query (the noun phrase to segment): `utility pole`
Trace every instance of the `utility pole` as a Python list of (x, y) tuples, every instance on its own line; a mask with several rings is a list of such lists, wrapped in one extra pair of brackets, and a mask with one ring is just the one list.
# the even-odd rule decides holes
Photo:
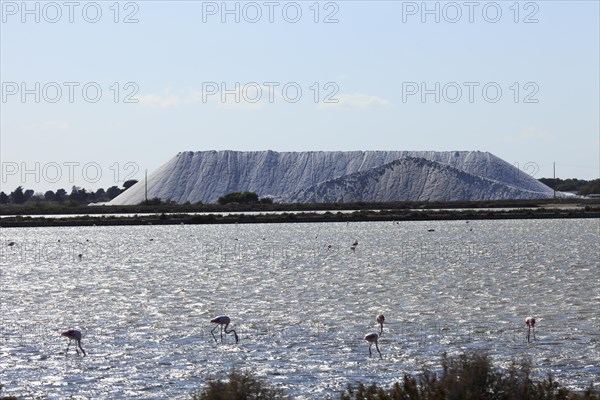
[(556, 197), (556, 175), (555, 166), (555, 162), (553, 162), (553, 178), (554, 186), (553, 184), (554, 196), (554, 200)]

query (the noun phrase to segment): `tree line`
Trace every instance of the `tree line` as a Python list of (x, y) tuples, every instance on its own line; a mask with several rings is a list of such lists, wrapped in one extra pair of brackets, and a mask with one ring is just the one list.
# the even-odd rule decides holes
[(0, 204), (4, 205), (9, 204), (23, 204), (32, 202), (36, 203), (47, 202), (52, 202), (61, 203), (68, 202), (82, 204), (105, 202), (109, 201), (118, 196), (134, 184), (137, 183), (137, 180), (130, 180), (123, 183), (123, 187), (112, 186), (106, 189), (102, 188), (95, 191), (87, 191), (86, 189), (75, 186), (68, 192), (62, 188), (55, 191), (49, 190), (44, 193), (39, 192), (37, 193), (30, 189), (25, 189), (19, 185), (15, 190), (8, 194), (3, 191), (0, 192)]
[(591, 180), (591, 181), (577, 179), (575, 178), (571, 179), (549, 178), (542, 178), (538, 180), (556, 191), (569, 192), (575, 193), (581, 195), (600, 194), (600, 179)]

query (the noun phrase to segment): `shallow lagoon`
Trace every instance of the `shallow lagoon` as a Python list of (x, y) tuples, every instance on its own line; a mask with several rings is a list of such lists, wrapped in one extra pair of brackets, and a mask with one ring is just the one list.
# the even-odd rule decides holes
[[(425, 366), (438, 367), (442, 352), (457, 354), (468, 348), (486, 349), (497, 365), (508, 366), (512, 359), (530, 357), (539, 378), (551, 372), (561, 384), (577, 389), (600, 384), (600, 307), (598, 241), (599, 220), (461, 221), (240, 225), (206, 225), (1, 229), (1, 317), (0, 366), (3, 395), (98, 398), (184, 398), (201, 386), (206, 376), (224, 374), (232, 367), (247, 369), (296, 398), (322, 398), (334, 396), (353, 380), (389, 384), (406, 372), (417, 373)], [(209, 318), (222, 314), (229, 315), (241, 341), (236, 345), (230, 334), (222, 345), (214, 343)], [(386, 314), (385, 332), (380, 341), (383, 359), (369, 358), (364, 334), (377, 330), (375, 315)], [(66, 340), (57, 333), (68, 328), (82, 329), (87, 357), (78, 357), (72, 349), (65, 358)], [(527, 345), (523, 320), (528, 314), (537, 317), (536, 341)], [(354, 240), (360, 241), (355, 253), (349, 249)]]

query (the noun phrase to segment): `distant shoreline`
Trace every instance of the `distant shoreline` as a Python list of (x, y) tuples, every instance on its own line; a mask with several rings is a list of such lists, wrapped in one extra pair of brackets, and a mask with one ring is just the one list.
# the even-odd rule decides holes
[(7, 228), (32, 227), (114, 226), (151, 225), (241, 224), (272, 223), (374, 222), (391, 221), (403, 222), (412, 221), (489, 220), (526, 219), (553, 219), (600, 218), (600, 205), (592, 206), (565, 208), (522, 208), (507, 210), (496, 210), (471, 208), (458, 210), (447, 209), (429, 210), (425, 209), (421, 210), (383, 209), (378, 211), (366, 210), (347, 211), (343, 213), (337, 210), (322, 212), (299, 210), (293, 213), (284, 211), (276, 213), (258, 210), (237, 212), (232, 215), (230, 210), (208, 214), (192, 214), (185, 212), (170, 214), (164, 212), (141, 216), (136, 214), (121, 216), (98, 214), (80, 215), (72, 217), (65, 216), (53, 217), (49, 215), (8, 216), (0, 219), (0, 227)]

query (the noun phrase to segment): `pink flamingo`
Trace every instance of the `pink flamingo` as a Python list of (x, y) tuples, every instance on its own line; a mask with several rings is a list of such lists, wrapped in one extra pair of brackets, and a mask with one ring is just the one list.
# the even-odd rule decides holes
[(380, 356), (381, 359), (382, 357), (381, 353), (378, 347), (378, 340), (379, 336), (377, 333), (373, 332), (374, 333), (367, 334), (363, 339), (369, 342), (369, 352), (370, 358), (372, 355), (371, 349), (373, 342), (376, 346), (376, 348)]
[(376, 318), (377, 323), (380, 324), (380, 332), (382, 335), (383, 331), (383, 324), (385, 320), (385, 318), (383, 314), (378, 314)]
[(72, 329), (61, 333), (61, 336), (65, 336), (65, 337), (69, 338), (69, 341), (66, 353), (68, 353), (69, 347), (72, 340), (76, 340), (76, 351), (79, 356), (79, 349), (78, 351), (77, 346), (80, 348), (84, 355), (85, 357), (86, 355), (86, 351), (82, 348), (81, 344), (81, 340), (82, 336), (81, 331)]
[(211, 324), (212, 323), (218, 324), (211, 330), (211, 333), (216, 342), (217, 342), (216, 338), (214, 334), (214, 330), (218, 327), (221, 327), (221, 342), (223, 342), (223, 331), (227, 334), (232, 333), (234, 334), (236, 342), (238, 344), (239, 340), (237, 333), (232, 329), (228, 331), (227, 328), (231, 321), (229, 317), (224, 315), (225, 316), (218, 316), (210, 320)]
[(353, 252), (355, 252), (357, 245), (358, 247), (358, 242), (356, 239), (353, 244), (350, 246), (352, 247), (350, 247)]
[(531, 317), (527, 317), (525, 320), (525, 324), (526, 324), (528, 328), (527, 337), (528, 342), (530, 342), (530, 332), (533, 328), (533, 337), (535, 341), (535, 329), (534, 327), (536, 322), (535, 318)]

